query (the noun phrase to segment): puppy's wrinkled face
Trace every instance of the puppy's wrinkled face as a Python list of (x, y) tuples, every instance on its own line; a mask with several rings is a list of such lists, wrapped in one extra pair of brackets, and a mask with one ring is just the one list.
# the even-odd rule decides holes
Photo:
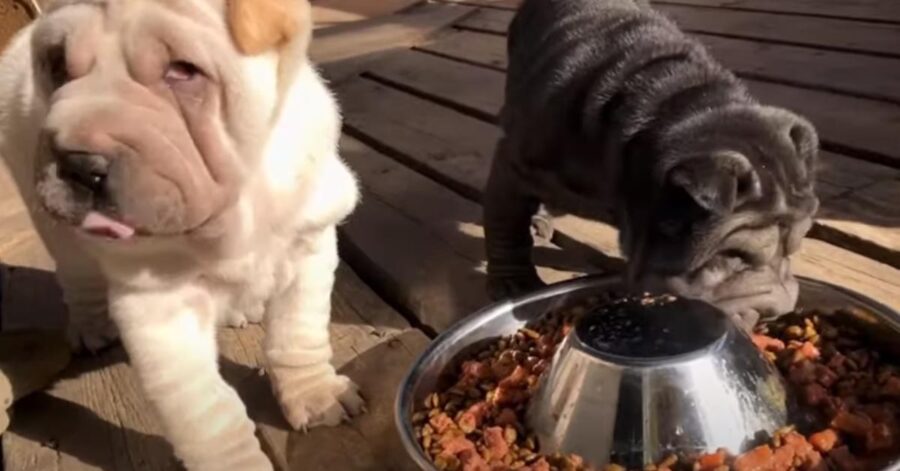
[(791, 273), (788, 257), (798, 249), (802, 238), (810, 228), (818, 203), (813, 186), (818, 143), (814, 129), (808, 122), (784, 110), (758, 107), (728, 109), (675, 129), (662, 144), (666, 156), (655, 170), (653, 190), (631, 199), (622, 235), (622, 243), (629, 257), (632, 279), (648, 289), (663, 289), (713, 302), (751, 325), (759, 319), (785, 313), (794, 307), (797, 295), (797, 283)]
[[(86, 0), (56, 2), (35, 27), (32, 45), (34, 70), (39, 94), (47, 104), (37, 176), (38, 195), (45, 208), (57, 218), (93, 234), (122, 239), (133, 235), (158, 236), (185, 234), (198, 229), (232, 205), (245, 177), (256, 165), (268, 122), (277, 106), (279, 63), (275, 53), (253, 58), (244, 56), (238, 49), (265, 50), (286, 38), (248, 38), (252, 31), (236, 38), (224, 0)], [(263, 0), (254, 4), (265, 5), (279, 0)], [(245, 18), (256, 10), (251, 5)]]

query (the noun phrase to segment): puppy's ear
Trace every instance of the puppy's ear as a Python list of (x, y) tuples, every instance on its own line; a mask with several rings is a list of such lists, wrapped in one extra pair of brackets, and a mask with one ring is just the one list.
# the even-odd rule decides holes
[(279, 47), (291, 40), (308, 24), (310, 14), (308, 0), (227, 0), (227, 20), (234, 41), (239, 51), (244, 54), (251, 55), (259, 54)]
[(718, 215), (730, 214), (735, 208), (748, 201), (758, 199), (761, 195), (761, 187), (759, 178), (748, 159), (742, 154), (731, 151), (722, 151), (709, 156), (693, 158), (680, 163), (671, 170), (668, 177), (670, 184), (685, 191), (697, 205), (705, 210)]
[(789, 126), (788, 133), (788, 137), (796, 151), (799, 160), (801, 171), (802, 178), (812, 180), (818, 165), (818, 156), (819, 142), (817, 134), (813, 126), (808, 122), (804, 120), (801, 120)]

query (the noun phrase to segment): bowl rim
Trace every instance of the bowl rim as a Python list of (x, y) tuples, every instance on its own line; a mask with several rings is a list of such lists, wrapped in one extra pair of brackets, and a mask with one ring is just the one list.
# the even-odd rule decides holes
[[(405, 450), (421, 469), (427, 471), (436, 471), (436, 468), (421, 447), (413, 432), (411, 411), (405, 405), (412, 402), (413, 386), (417, 384), (425, 372), (425, 366), (429, 365), (437, 352), (446, 348), (446, 339), (457, 336), (460, 330), (474, 330), (494, 317), (492, 313), (513, 311), (518, 306), (537, 302), (569, 292), (596, 286), (611, 285), (622, 281), (622, 275), (591, 274), (551, 284), (541, 289), (522, 296), (492, 303), (458, 320), (432, 340), (418, 356), (399, 385), (394, 402), (394, 422)], [(805, 286), (834, 290), (881, 314), (880, 318), (891, 325), (894, 330), (900, 331), (900, 312), (880, 302), (858, 292), (824, 281), (803, 276), (797, 276), (801, 289)], [(883, 471), (900, 471), (900, 459), (880, 470)]]

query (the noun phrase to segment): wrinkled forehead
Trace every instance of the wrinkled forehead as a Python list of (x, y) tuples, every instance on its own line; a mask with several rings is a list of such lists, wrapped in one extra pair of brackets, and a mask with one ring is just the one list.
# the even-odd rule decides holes
[(114, 67), (121, 66), (136, 78), (155, 76), (166, 61), (183, 60), (196, 64), (212, 75), (220, 75), (218, 68), (236, 59), (223, 14), (224, 2), (211, 0), (59, 0), (51, 4), (34, 30), (33, 45), (38, 57), (55, 48), (61, 48), (69, 73), (78, 76), (97, 66), (105, 70)]
[(51, 0), (44, 10), (46, 15), (70, 6), (85, 6), (93, 8), (112, 18), (126, 14), (136, 8), (149, 5), (156, 8), (162, 8), (184, 16), (198, 18), (207, 15), (209, 20), (222, 17), (225, 2), (221, 0)]

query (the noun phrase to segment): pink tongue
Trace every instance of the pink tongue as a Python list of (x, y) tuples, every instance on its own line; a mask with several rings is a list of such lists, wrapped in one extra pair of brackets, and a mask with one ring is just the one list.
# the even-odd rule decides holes
[(90, 211), (85, 217), (81, 224), (81, 228), (85, 231), (94, 235), (103, 236), (116, 239), (127, 239), (133, 236), (135, 232), (134, 228), (112, 219), (96, 211)]

